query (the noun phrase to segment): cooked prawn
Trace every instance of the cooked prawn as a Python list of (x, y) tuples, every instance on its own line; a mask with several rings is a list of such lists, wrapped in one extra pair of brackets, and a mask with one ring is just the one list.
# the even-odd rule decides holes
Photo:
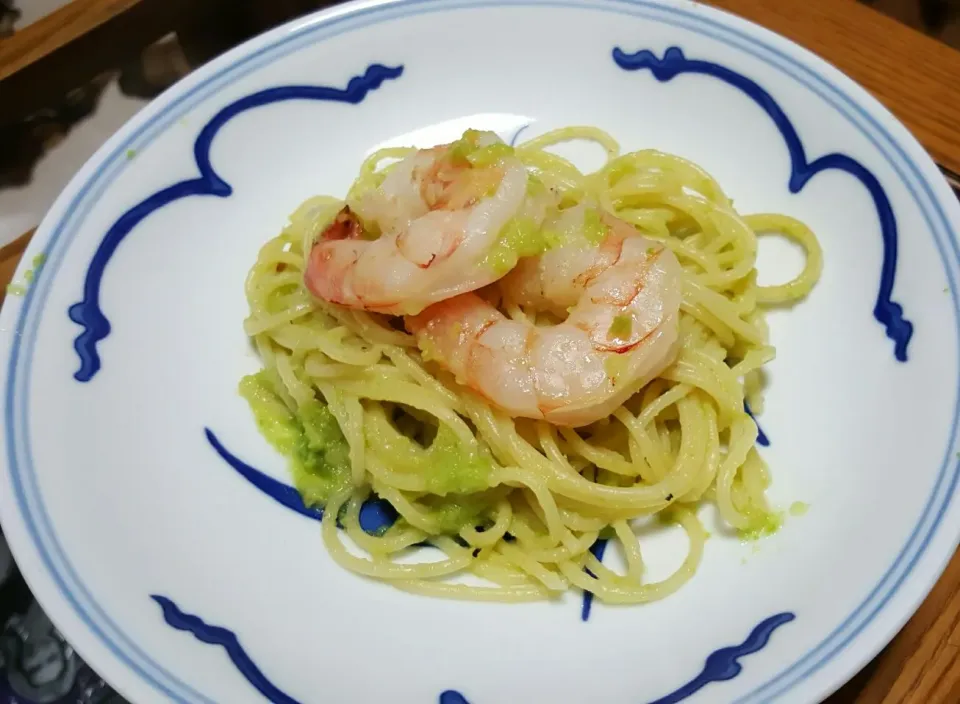
[(681, 268), (672, 251), (639, 235), (631, 225), (604, 215), (607, 232), (599, 246), (573, 242), (522, 263), (500, 283), (506, 297), (532, 307), (570, 313), (562, 323), (541, 327), (526, 319), (511, 320), (478, 294), (468, 293), (433, 305), (405, 322), (425, 354), (452, 372), (461, 384), (467, 385), (513, 416), (543, 419), (561, 426), (582, 426), (603, 418), (673, 362), (677, 351), (681, 286)]
[[(488, 285), (502, 275), (484, 262), (506, 222), (519, 214), (533, 214), (527, 196), (528, 172), (510, 149), (491, 133), (476, 133), (450, 145), (417, 151), (393, 166), (378, 189), (360, 198), (353, 209), (346, 205), (321, 234), (310, 251), (305, 278), (306, 287), (319, 298), (350, 307), (392, 314), (416, 314), (432, 303)], [(472, 150), (499, 145), (497, 159), (477, 167), (455, 150), (469, 138)]]

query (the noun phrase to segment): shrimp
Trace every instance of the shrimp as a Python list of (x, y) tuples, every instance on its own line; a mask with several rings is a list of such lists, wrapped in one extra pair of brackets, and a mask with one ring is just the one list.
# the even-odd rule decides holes
[[(393, 166), (378, 189), (358, 199), (353, 208), (345, 206), (312, 246), (305, 275), (305, 286), (318, 298), (345, 306), (396, 315), (416, 314), (432, 303), (488, 285), (503, 275), (484, 261), (504, 226), (514, 216), (539, 212), (541, 219), (546, 208), (532, 209), (527, 196), (528, 172), (512, 151), (493, 134), (473, 132), (454, 144), (417, 151)], [(493, 148), (494, 157), (477, 166), (463, 155), (464, 150)], [(377, 229), (382, 233), (374, 240)]]
[(474, 292), (434, 304), (418, 315), (406, 318), (406, 325), (426, 355), (453, 373), (458, 382), (471, 388), (514, 417), (542, 419), (560, 426), (584, 426), (609, 415), (612, 411), (673, 362), (678, 350), (681, 268), (673, 252), (643, 237), (627, 223), (605, 215), (606, 234), (598, 247), (575, 242), (523, 262), (499, 283), (504, 297), (543, 310), (562, 310), (567, 319), (553, 326), (539, 326), (525, 319), (512, 320)]

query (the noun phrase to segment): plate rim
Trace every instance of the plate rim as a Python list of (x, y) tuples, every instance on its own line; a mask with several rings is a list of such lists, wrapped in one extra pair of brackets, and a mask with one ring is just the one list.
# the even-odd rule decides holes
[[(821, 58), (780, 35), (727, 12), (685, 0), (364, 0), (331, 7), (292, 21), (237, 46), (171, 87), (122, 127), (85, 164), (58, 197), (23, 256), (18, 275), (36, 253), (52, 254), (59, 241), (59, 259), (46, 262), (54, 270), (66, 253), (89, 208), (75, 207), (96, 198), (87, 191), (100, 182), (104, 192), (123, 168), (123, 153), (165, 131), (191, 105), (214, 97), (227, 80), (243, 76), (303, 47), (339, 34), (402, 17), (472, 8), (521, 7), (561, 7), (614, 12), (682, 27), (748, 54), (814, 91), (832, 105), (871, 141), (914, 197), (933, 236), (949, 280), (955, 316), (960, 311), (954, 270), (960, 261), (956, 232), (960, 229), (960, 208), (921, 145), (887, 109), (855, 82)], [(18, 365), (20, 343), (43, 318), (47, 277), (40, 276), (18, 305), (5, 305), (0, 320), (0, 343), (8, 365), (5, 380), (4, 481), (14, 486), (18, 499), (15, 507), (7, 492), (0, 492), (0, 514), (10, 546), (26, 580), (55, 624), (69, 633), (72, 646), (121, 692), (161, 692), (177, 701), (211, 701), (143, 653), (141, 659), (161, 676), (159, 683), (106, 638), (65, 586), (35, 526), (30, 526), (29, 502), (18, 486), (18, 427), (26, 440), (25, 463), (32, 471), (26, 415), (14, 413), (18, 389), (29, 386), (31, 354)], [(947, 536), (951, 548), (940, 554), (926, 552), (934, 538), (942, 538), (960, 468), (949, 460), (957, 445), (959, 407), (955, 394), (954, 417), (945, 457), (923, 511), (907, 541), (864, 601), (815, 647), (737, 701), (760, 700), (789, 692), (827, 695), (883, 648), (915, 611), (941, 575), (960, 538), (960, 516), (953, 514), (953, 532)], [(897, 163), (867, 130), (822, 93), (760, 50), (799, 70), (844, 102), (886, 140), (902, 164)], [(880, 614), (886, 615), (887, 629), (859, 646), (838, 675), (815, 677), (816, 673), (857, 643), (868, 626), (877, 627)], [(87, 592), (58, 543), (38, 490), (34, 499), (62, 561), (82, 592)], [(906, 583), (915, 589), (914, 599), (892, 612), (883, 610)], [(930, 515), (931, 508), (941, 495), (945, 496), (917, 549), (907, 555)], [(123, 639), (132, 642), (87, 593), (92, 606)], [(830, 646), (865, 609), (871, 611), (840, 643)], [(923, 557), (941, 559), (924, 574), (913, 571)], [(161, 683), (165, 678), (189, 698), (183, 700)], [(824, 647), (828, 651), (811, 666), (803, 664)], [(927, 206), (939, 217), (943, 233), (931, 221)], [(874, 607), (874, 599), (891, 579), (893, 584)], [(911, 170), (916, 184), (902, 174), (901, 164)], [(915, 185), (924, 191), (929, 203), (916, 195)], [(905, 558), (910, 557), (902, 574), (896, 574)], [(99, 642), (78, 644), (76, 640), (92, 638)], [(19, 392), (24, 407), (30, 392)], [(681, 18), (668, 22), (657, 13)], [(945, 256), (943, 238), (954, 257)], [(945, 475), (952, 463), (953, 476)]]

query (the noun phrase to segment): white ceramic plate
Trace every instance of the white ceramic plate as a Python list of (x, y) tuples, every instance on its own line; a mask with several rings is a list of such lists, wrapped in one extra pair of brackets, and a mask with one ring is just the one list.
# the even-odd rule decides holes
[[(37, 232), (16, 276), (20, 281), (37, 253), (48, 257), (23, 298), (9, 297), (2, 313), (2, 354), (6, 364), (0, 518), (23, 572), (49, 614), (88, 661), (131, 700), (138, 702), (462, 702), (816, 701), (843, 682), (888, 641), (933, 585), (960, 536), (960, 508), (951, 499), (957, 481), (958, 299), (958, 205), (920, 145), (875, 100), (829, 65), (768, 31), (695, 3), (663, 0), (398, 0), (344, 5), (274, 30), (213, 61), (155, 101), (107, 143), (73, 180)], [(809, 502), (810, 510), (755, 547), (715, 535), (693, 582), (665, 601), (631, 609), (596, 606), (585, 624), (576, 593), (557, 604), (513, 605), (455, 603), (407, 595), (336, 568), (320, 544), (317, 523), (275, 501), (221, 458), (214, 445), (283, 483), (285, 464), (262, 440), (235, 384), (258, 366), (243, 333), (243, 279), (259, 248), (303, 199), (315, 193), (343, 194), (366, 153), (386, 143), (434, 144), (455, 137), (466, 125), (526, 137), (567, 124), (599, 125), (619, 138), (625, 150), (651, 146), (693, 159), (715, 175), (743, 212), (778, 211), (802, 218), (817, 231), (825, 249), (824, 277), (810, 298), (794, 310), (770, 316), (777, 351), (763, 418), (775, 505)], [(786, 277), (798, 266), (793, 250), (764, 245), (759, 268), (768, 282)], [(676, 566), (684, 540), (669, 534), (646, 546), (653, 574)], [(587, 166), (594, 153), (572, 155)]]

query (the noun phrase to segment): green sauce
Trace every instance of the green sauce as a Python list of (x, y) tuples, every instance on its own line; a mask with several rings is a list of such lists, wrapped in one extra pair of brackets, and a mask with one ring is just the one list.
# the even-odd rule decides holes
[(24, 276), (25, 284), (12, 283), (8, 283), (6, 287), (6, 293), (10, 295), (21, 296), (25, 295), (28, 285), (32, 284), (36, 276), (37, 272), (46, 260), (46, 255), (41, 253), (34, 256), (32, 263), (32, 268), (25, 271)]
[(514, 149), (508, 145), (501, 142), (497, 142), (488, 146), (479, 148), (467, 154), (466, 159), (473, 167), (482, 168), (492, 166), (514, 153)]
[(782, 511), (777, 512), (767, 511), (752, 511), (747, 513), (751, 519), (750, 524), (744, 529), (738, 531), (739, 537), (745, 541), (755, 541), (767, 536), (775, 534), (782, 526), (787, 513), (793, 517), (799, 517), (805, 515), (809, 509), (809, 504), (797, 501), (792, 503), (786, 512)]
[(514, 148), (502, 142), (498, 142), (482, 147), (478, 144), (482, 133), (476, 130), (468, 129), (463, 134), (461, 138), (450, 145), (447, 155), (451, 162), (455, 164), (467, 165), (478, 168), (483, 168), (496, 165), (505, 158), (515, 153)]
[(428, 492), (442, 496), (453, 493), (460, 494), (470, 494), (490, 488), (490, 475), (492, 471), (492, 464), (488, 455), (480, 450), (464, 447), (452, 430), (441, 424), (433, 442), (426, 451), (426, 460), (422, 470), (426, 477)]
[(390, 465), (401, 471), (414, 471), (425, 479), (426, 494), (418, 500), (419, 508), (429, 516), (439, 533), (454, 534), (469, 525), (474, 526), (483, 521), (503, 492), (490, 487), (493, 461), (489, 451), (481, 447), (464, 446), (454, 432), (444, 425), (439, 426), (430, 444), (426, 447), (401, 432), (383, 415), (373, 414), (365, 426), (366, 443), (370, 451), (383, 458), (389, 458)]
[(446, 497), (445, 498), (431, 497), (422, 500), (422, 504), (426, 506), (425, 512), (435, 525), (437, 532), (445, 534), (456, 534), (463, 528), (467, 526), (475, 526), (482, 522), (485, 515), (490, 513), (494, 500), (493, 492), (483, 492), (474, 494)]
[(478, 144), (483, 133), (469, 128), (463, 134), (461, 138), (450, 145), (447, 155), (451, 162), (455, 164), (467, 165), (478, 168), (483, 168), (495, 165), (505, 158), (515, 153), (514, 148), (502, 142), (498, 142), (482, 147)]
[(505, 274), (515, 267), (519, 258), (539, 255), (556, 244), (555, 239), (543, 230), (537, 227), (533, 221), (527, 218), (520, 217), (509, 220), (500, 231), (498, 240), (486, 255), (484, 265), (490, 268), (499, 275)]
[(364, 427), (367, 445), (377, 455), (389, 460), (390, 464), (404, 471), (415, 471), (425, 477), (427, 493), (442, 496), (449, 494), (468, 494), (490, 489), (490, 476), (493, 469), (492, 458), (485, 448), (465, 447), (453, 431), (443, 424), (439, 426), (431, 443), (426, 448), (400, 432), (384, 418), (374, 419)]
[(779, 530), (783, 523), (783, 512), (764, 512), (755, 515), (747, 527), (738, 531), (739, 537), (745, 541), (755, 541), (767, 536), (775, 534)]
[(608, 331), (608, 337), (614, 339), (626, 339), (631, 335), (632, 329), (632, 318), (627, 315), (616, 315)]
[(586, 208), (584, 215), (584, 226), (583, 230), (584, 236), (590, 244), (595, 246), (600, 244), (606, 236), (608, 229), (602, 221), (599, 211), (593, 208)]
[(451, 161), (455, 163), (460, 163), (467, 162), (470, 155), (478, 149), (477, 143), (480, 136), (480, 132), (473, 129), (467, 129), (459, 140), (452, 143), (447, 154)]
[(265, 370), (253, 375), (242, 377), (239, 387), (240, 394), (248, 402), (254, 415), (257, 426), (263, 436), (280, 454), (291, 455), (302, 433), (302, 428), (298, 428), (294, 416), (273, 389), (268, 372)]
[(324, 403), (316, 399), (308, 402), (294, 412), (290, 410), (277, 393), (269, 371), (265, 370), (241, 379), (239, 390), (250, 406), (260, 432), (277, 451), (288, 457), (294, 484), (308, 506), (323, 505), (331, 495), (349, 487), (352, 479), (348, 445), (335, 418)]
[[(349, 447), (335, 417), (322, 401), (313, 399), (292, 412), (277, 391), (278, 382), (270, 369), (241, 379), (239, 390), (253, 412), (258, 429), (274, 448), (289, 459), (293, 481), (306, 506), (323, 506), (332, 495), (349, 488), (352, 480)], [(420, 500), (423, 509), (435, 524), (438, 532), (454, 534), (467, 525), (474, 525), (489, 512), (496, 497), (490, 487), (492, 460), (487, 452), (463, 446), (453, 432), (441, 425), (431, 445), (425, 449), (400, 433), (381, 433), (375, 428), (368, 428), (367, 444), (399, 466), (414, 466), (427, 478), (427, 495)]]

